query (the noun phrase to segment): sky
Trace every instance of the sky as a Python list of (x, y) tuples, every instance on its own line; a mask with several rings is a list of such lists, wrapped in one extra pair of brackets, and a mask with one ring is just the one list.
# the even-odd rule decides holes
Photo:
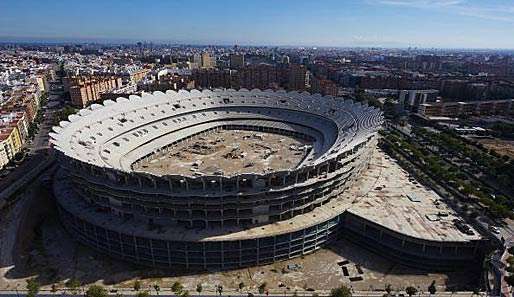
[(119, 42), (148, 41), (192, 44), (231, 45), (326, 46), (351, 47), (493, 48), (503, 48), (514, 49), (514, 0), (265, 0), (81, 0), (0, 0), (0, 41), (22, 40), (31, 41), (108, 41)]

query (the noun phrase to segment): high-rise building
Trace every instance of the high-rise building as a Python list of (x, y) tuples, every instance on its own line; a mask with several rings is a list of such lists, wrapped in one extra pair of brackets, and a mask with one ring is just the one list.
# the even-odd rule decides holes
[(230, 67), (234, 69), (240, 69), (244, 67), (245, 65), (244, 54), (231, 54), (230, 57)]
[(71, 85), (69, 89), (71, 101), (74, 106), (80, 107), (84, 107), (89, 103), (95, 101), (100, 100), (100, 94), (112, 91), (122, 86), (122, 81), (121, 77), (90, 77), (86, 78), (82, 77), (71, 78)]
[(302, 65), (292, 64), (289, 66), (288, 77), (288, 88), (291, 90), (305, 90), (306, 86), (306, 76), (307, 78), (306, 68)]
[(192, 60), (191, 62), (196, 64), (198, 65), (202, 65), (202, 56), (199, 54), (195, 54), (192, 56)]
[(319, 93), (323, 95), (327, 95), (336, 96), (338, 95), (338, 89), (337, 84), (330, 80), (322, 78), (314, 77), (313, 76), (311, 83), (311, 92), (314, 93)]
[(48, 92), (49, 90), (49, 84), (47, 79), (46, 76), (42, 75), (38, 75), (37, 77), (36, 75), (36, 82), (38, 87), (41, 92)]
[(2, 168), (7, 164), (14, 158), (15, 154), (21, 151), (22, 145), (21, 138), (17, 127), (9, 123), (5, 125), (0, 125), (0, 168)]
[(208, 68), (206, 69), (213, 68), (214, 68), (215, 64), (215, 60), (214, 59), (209, 53), (205, 52), (201, 54), (201, 62), (202, 68)]

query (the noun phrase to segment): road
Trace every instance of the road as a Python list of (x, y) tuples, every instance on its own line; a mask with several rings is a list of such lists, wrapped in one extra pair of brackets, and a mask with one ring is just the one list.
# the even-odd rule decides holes
[[(427, 292), (417, 293), (411, 297), (468, 297), (491, 296), (484, 293), (476, 294), (467, 291), (465, 292), (437, 292), (434, 294), (430, 294)], [(50, 292), (42, 292), (36, 296), (44, 297), (67, 296), (84, 296), (82, 291), (77, 294), (74, 294), (68, 290), (69, 291), (58, 291), (54, 293)], [(358, 291), (352, 293), (352, 297), (383, 297), (386, 292), (384, 291)], [(295, 296), (294, 292), (287, 292), (286, 294), (280, 293), (261, 294), (251, 293), (254, 297), (290, 297)], [(303, 297), (312, 296), (315, 294), (318, 296), (330, 296), (330, 291), (317, 291), (315, 292), (297, 292), (296, 296)], [(0, 297), (15, 297), (26, 296), (26, 292), (20, 291), (0, 291)], [(112, 292), (108, 295), (115, 296), (135, 296), (138, 292), (131, 290), (121, 291)], [(178, 296), (170, 291), (163, 292), (162, 291), (157, 294), (152, 290), (153, 292), (148, 291), (150, 295), (148, 296), (171, 297), (176, 297)], [(199, 294), (194, 292), (189, 295), (196, 297), (211, 297), (220, 296), (214, 292), (210, 293), (205, 293)], [(248, 293), (242, 294), (239, 292), (233, 292), (236, 294), (224, 293), (221, 296), (224, 297), (249, 297)], [(391, 296), (409, 296), (404, 292), (397, 294), (393, 291)]]
[(60, 105), (55, 104), (61, 100), (60, 94), (49, 94), (48, 106), (53, 106), (51, 107), (42, 107), (43, 117), (37, 132), (34, 136), (33, 140), (28, 141), (25, 147), (27, 153), (23, 162), (14, 168), (5, 176), (0, 179), (0, 193), (12, 184), (20, 179), (46, 159), (48, 155), (49, 141), (48, 133), (50, 132), (53, 125), (53, 116), (59, 109)]

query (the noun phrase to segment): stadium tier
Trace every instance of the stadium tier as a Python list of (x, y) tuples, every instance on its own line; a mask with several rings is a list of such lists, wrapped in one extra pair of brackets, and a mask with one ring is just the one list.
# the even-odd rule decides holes
[(54, 190), (63, 224), (77, 240), (107, 254), (129, 261), (150, 266), (219, 269), (232, 268), (263, 264), (311, 253), (336, 237), (344, 221), (343, 214), (353, 201), (345, 192), (366, 168), (377, 143), (377, 133), (383, 121), (382, 113), (377, 109), (341, 98), (294, 92), (228, 89), (220, 90), (155, 92), (91, 105), (54, 127), (51, 137), (60, 167), (54, 181)]

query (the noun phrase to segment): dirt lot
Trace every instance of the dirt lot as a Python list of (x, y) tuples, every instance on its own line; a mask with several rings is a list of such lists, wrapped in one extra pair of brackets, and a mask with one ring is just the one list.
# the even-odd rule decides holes
[(137, 170), (160, 174), (172, 173), (190, 175), (214, 174), (231, 175), (238, 173), (261, 173), (286, 169), (297, 166), (305, 156), (308, 150), (307, 143), (300, 139), (276, 134), (260, 132), (236, 130), (221, 130), (211, 133), (194, 137), (190, 141), (184, 142), (173, 148), (170, 153), (151, 160), (138, 163), (135, 167)]
[[(118, 261), (96, 253), (90, 249), (75, 243), (61, 225), (52, 207), (47, 207), (47, 211), (32, 227), (33, 235), (29, 236), (28, 231), (24, 232), (24, 239), (28, 236), (31, 240), (23, 240), (9, 262), (0, 263), (0, 289), (25, 288), (27, 278), (36, 277), (47, 290), (54, 284), (63, 289), (67, 280), (76, 279), (83, 284), (100, 283), (107, 286), (119, 288), (132, 288), (135, 280), (140, 279), (145, 289), (158, 283), (162, 289), (170, 287), (176, 281), (181, 282), (187, 290), (194, 293), (196, 286), (201, 283), (205, 292), (214, 292), (216, 285), (222, 285), (225, 292), (235, 292), (241, 282), (245, 284), (245, 289), (255, 293), (260, 285), (265, 281), (270, 292), (282, 293), (287, 292), (292, 294), (296, 291), (300, 293), (313, 289), (329, 289), (344, 283), (356, 290), (383, 290), (386, 284), (391, 284), (395, 290), (411, 285), (426, 288), (432, 281), (436, 281), (438, 291), (474, 288), (478, 282), (479, 274), (468, 270), (449, 273), (436, 273), (406, 267), (392, 262), (359, 246), (342, 239), (315, 253), (303, 257), (264, 266), (228, 271), (182, 271), (178, 269), (164, 270), (138, 267), (134, 265)], [(32, 214), (38, 209), (42, 209), (41, 205), (36, 204), (26, 211)], [(12, 233), (0, 232), (0, 236), (9, 236), (12, 242)], [(16, 216), (13, 212), (10, 216)]]
[(514, 158), (514, 141), (495, 139), (477, 139), (478, 142), (482, 144), (485, 148), (494, 150), (496, 152), (501, 155), (506, 155), (510, 157), (510, 158)]
[[(156, 283), (163, 288), (170, 287), (176, 281), (180, 282), (192, 293), (200, 282), (205, 291), (214, 291), (216, 285), (223, 285), (225, 291), (235, 291), (241, 282), (245, 284), (245, 290), (255, 291), (265, 281), (270, 292), (299, 292), (311, 289), (320, 289), (333, 288), (344, 282), (356, 290), (383, 289), (386, 284), (392, 284), (393, 288), (400, 289), (410, 285), (425, 287), (435, 280), (439, 290), (450, 288), (465, 288), (467, 284), (476, 283), (478, 275), (471, 276), (469, 271), (449, 273), (432, 273), (397, 265), (383, 258), (345, 240), (341, 240), (327, 248), (310, 255), (295, 259), (264, 266), (223, 272), (216, 271), (208, 272), (182, 272), (178, 270), (165, 270), (140, 268), (130, 264), (117, 261), (98, 254), (83, 246), (75, 244), (55, 219), (45, 220), (32, 243), (0, 284), (1, 289), (15, 288), (17, 284), (24, 287), (26, 277), (38, 276), (40, 282), (48, 289), (54, 282), (60, 287), (65, 287), (64, 283), (70, 279), (78, 279), (82, 284), (99, 283), (118, 288), (122, 287), (131, 288), (135, 279), (141, 279), (144, 287), (149, 287)], [(336, 263), (346, 262), (347, 276), (344, 275), (342, 266)], [(361, 276), (362, 281), (351, 281), (350, 278)], [(358, 272), (360, 266), (362, 274)]]

